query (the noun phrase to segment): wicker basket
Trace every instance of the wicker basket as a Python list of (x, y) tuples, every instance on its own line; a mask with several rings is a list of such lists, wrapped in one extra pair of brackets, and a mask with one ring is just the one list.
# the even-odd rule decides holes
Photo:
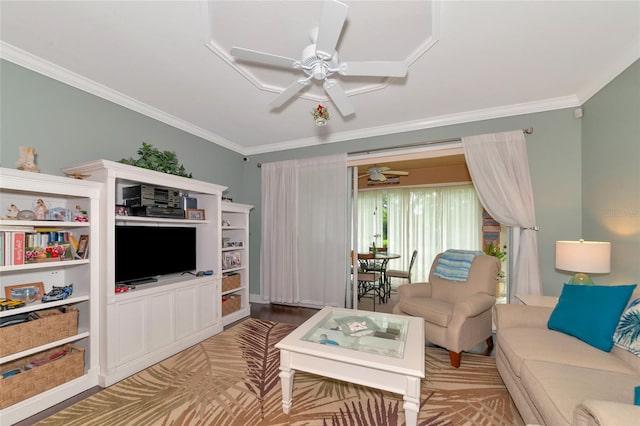
[(223, 276), (222, 279), (222, 292), (224, 292), (239, 288), (240, 286), (240, 274), (232, 274), (234, 275)]
[(2, 357), (66, 338), (77, 334), (78, 326), (78, 310), (75, 308), (67, 308), (67, 312), (56, 315), (50, 315), (40, 319), (23, 323), (0, 328), (0, 357)]
[(22, 368), (31, 362), (46, 359), (63, 350), (69, 350), (66, 356), (4, 379), (0, 378), (0, 410), (81, 376), (84, 374), (84, 349), (70, 345), (64, 345), (46, 351), (12, 361), (12, 362), (0, 365), (0, 371), (5, 372), (18, 368)]
[(236, 311), (241, 308), (241, 295), (237, 294), (232, 294), (223, 297), (222, 302), (222, 315), (224, 316)]

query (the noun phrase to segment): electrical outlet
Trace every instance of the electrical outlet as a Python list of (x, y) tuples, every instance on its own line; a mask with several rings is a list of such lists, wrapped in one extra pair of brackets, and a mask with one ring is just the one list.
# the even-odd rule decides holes
[(46, 288), (50, 289), (53, 286), (64, 286), (65, 284), (63, 280), (63, 274), (61, 274), (57, 271), (52, 271), (49, 276), (48, 282), (44, 283)]

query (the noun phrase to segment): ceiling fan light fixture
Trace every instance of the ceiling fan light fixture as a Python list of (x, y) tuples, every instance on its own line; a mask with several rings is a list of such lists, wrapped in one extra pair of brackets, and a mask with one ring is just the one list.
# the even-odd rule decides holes
[(368, 169), (369, 175), (371, 180), (375, 180), (376, 181), (381, 180), (382, 175), (383, 176), (379, 171), (377, 167), (371, 167)]
[(325, 126), (330, 118), (328, 108), (318, 103), (317, 107), (312, 110), (311, 113), (314, 119), (316, 126)]
[[(403, 61), (396, 62), (382, 61), (339, 62), (336, 46), (341, 35), (347, 14), (348, 6), (340, 1), (336, 0), (324, 0), (318, 27), (312, 28), (309, 36), (311, 43), (304, 48), (300, 60), (238, 47), (231, 48), (230, 54), (238, 59), (251, 61), (273, 66), (299, 70), (300, 68), (308, 77), (303, 80), (299, 80), (288, 87), (269, 104), (275, 108), (282, 106), (300, 92), (304, 86), (297, 82), (302, 82), (306, 85), (311, 78), (323, 82), (323, 87), (329, 98), (342, 116), (346, 117), (355, 113), (354, 107), (345, 91), (337, 81), (329, 78), (334, 74), (352, 77), (405, 77), (409, 66)], [(327, 118), (315, 123), (320, 126), (326, 125)]]

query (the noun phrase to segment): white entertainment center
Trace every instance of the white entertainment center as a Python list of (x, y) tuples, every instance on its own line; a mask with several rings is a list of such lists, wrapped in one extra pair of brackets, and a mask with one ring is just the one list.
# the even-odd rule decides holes
[[(65, 168), (65, 173), (77, 173), (89, 180), (101, 182), (105, 185), (100, 205), (102, 217), (100, 228), (103, 254), (100, 277), (100, 365), (99, 382), (101, 386), (108, 386), (222, 331), (223, 325), (221, 305), (222, 254), (222, 209), (222, 192), (226, 187), (193, 179), (157, 172), (106, 160), (98, 160)], [(175, 274), (160, 277), (157, 282), (139, 285), (122, 292), (116, 292), (115, 267), (115, 230), (117, 226), (141, 226), (158, 227), (196, 227), (196, 271), (212, 271), (210, 275)], [(178, 191), (197, 201), (197, 208), (204, 211), (204, 219), (116, 215), (116, 206), (123, 205), (123, 188), (141, 184)], [(144, 241), (140, 241), (140, 256), (154, 256), (157, 262), (170, 261), (171, 251), (180, 249), (180, 241), (168, 241), (164, 247), (144, 247)], [(249, 316), (248, 304), (246, 301), (241, 316)], [(242, 318), (238, 313), (236, 319)]]
[[(15, 423), (97, 385), (107, 387), (222, 331), (223, 327), (250, 315), (249, 294), (249, 213), (253, 206), (222, 201), (224, 186), (105, 160), (98, 160), (64, 168), (65, 173), (83, 178), (78, 179), (0, 168), (0, 208), (12, 207), (33, 215), (39, 201), (68, 215), (64, 220), (26, 216), (0, 218), (1, 238), (10, 233), (13, 247), (14, 234), (21, 233), (26, 239), (46, 231), (59, 231), (87, 243), (84, 255), (61, 259), (14, 260), (13, 255), (33, 253), (32, 249), (11, 250), (11, 263), (0, 262), (0, 299), (13, 287), (41, 286), (43, 292), (72, 283), (74, 292), (65, 299), (47, 303), (31, 300), (24, 306), (0, 311), (0, 321), (15, 322), (16, 317), (30, 315), (65, 306), (67, 313), (57, 317), (56, 322), (40, 319), (0, 328), (0, 336), (11, 341), (0, 343), (0, 372), (7, 378), (0, 379), (0, 425)], [(122, 285), (116, 282), (116, 251), (116, 228), (122, 245), (124, 235), (136, 229), (141, 232), (132, 238), (130, 256), (140, 256), (139, 260), (152, 259), (145, 264), (175, 271), (189, 261), (194, 270), (154, 275), (152, 282)], [(124, 208), (123, 188), (142, 187), (168, 189), (186, 205), (170, 210), (136, 215)], [(69, 345), (73, 346), (64, 357), (37, 368), (28, 367), (32, 359), (47, 357)], [(127, 263), (131, 274), (139, 272), (135, 261)], [(141, 234), (156, 242), (136, 241)], [(196, 208), (183, 214), (182, 207)], [(165, 242), (165, 235), (178, 235)], [(3, 261), (7, 248), (2, 249)]]

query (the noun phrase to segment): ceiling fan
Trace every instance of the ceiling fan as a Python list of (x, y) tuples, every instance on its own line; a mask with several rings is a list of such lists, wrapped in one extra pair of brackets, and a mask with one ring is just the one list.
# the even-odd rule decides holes
[(406, 176), (410, 173), (406, 171), (396, 171), (392, 170), (388, 167), (372, 166), (368, 168), (368, 173), (359, 176), (359, 179), (363, 177), (368, 176), (370, 180), (383, 182), (387, 180), (387, 177), (384, 175), (401, 176)]
[(325, 0), (319, 22), (319, 26), (311, 30), (310, 37), (311, 43), (303, 49), (300, 60), (233, 46), (229, 53), (238, 59), (256, 62), (284, 68), (301, 69), (307, 77), (295, 81), (270, 103), (272, 107), (276, 108), (281, 106), (304, 88), (309, 85), (312, 78), (323, 82), (324, 89), (342, 115), (347, 116), (354, 113), (354, 108), (348, 97), (336, 79), (330, 78), (335, 73), (346, 76), (405, 77), (409, 68), (405, 62), (377, 61), (347, 62), (339, 62), (337, 52), (335, 48), (341, 33), (346, 18), (348, 5), (336, 0)]

